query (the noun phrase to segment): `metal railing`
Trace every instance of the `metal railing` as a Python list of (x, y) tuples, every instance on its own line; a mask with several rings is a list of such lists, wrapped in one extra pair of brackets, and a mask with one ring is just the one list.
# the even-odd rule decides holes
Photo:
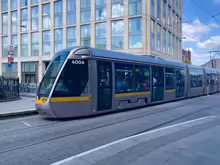
[(0, 77), (0, 102), (3, 101), (9, 101), (19, 99), (20, 95), (19, 88), (19, 79), (17, 78), (10, 78)]

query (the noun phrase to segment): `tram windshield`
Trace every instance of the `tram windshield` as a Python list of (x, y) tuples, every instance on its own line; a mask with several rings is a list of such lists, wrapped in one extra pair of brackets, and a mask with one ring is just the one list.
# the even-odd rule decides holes
[(51, 63), (48, 68), (44, 76), (42, 81), (41, 82), (38, 93), (39, 98), (40, 97), (48, 97), (55, 81), (58, 74), (67, 57), (70, 52), (68, 51), (64, 52), (62, 52), (57, 54), (55, 58)]

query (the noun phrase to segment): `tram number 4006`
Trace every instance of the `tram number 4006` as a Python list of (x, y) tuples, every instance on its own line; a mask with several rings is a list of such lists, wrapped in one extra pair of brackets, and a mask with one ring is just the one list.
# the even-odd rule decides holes
[(83, 60), (74, 60), (73, 59), (72, 64), (84, 65), (85, 64)]

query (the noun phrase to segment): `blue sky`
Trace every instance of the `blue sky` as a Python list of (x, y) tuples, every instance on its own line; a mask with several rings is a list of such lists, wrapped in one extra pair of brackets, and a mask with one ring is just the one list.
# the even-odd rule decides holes
[(215, 21), (210, 15), (206, 14), (209, 13), (212, 15), (216, 15), (214, 14), (220, 13), (220, 0), (192, 0), (196, 3), (203, 9), (205, 10), (205, 12), (202, 10), (197, 6), (190, 0), (183, 0), (183, 34), (182, 34), (185, 39), (183, 39), (183, 49), (190, 49), (192, 52), (192, 63), (198, 65), (199, 65), (203, 64), (209, 60), (209, 51), (212, 50), (217, 50), (218, 45), (220, 49), (220, 15), (219, 15), (215, 17), (218, 21), (219, 22)]

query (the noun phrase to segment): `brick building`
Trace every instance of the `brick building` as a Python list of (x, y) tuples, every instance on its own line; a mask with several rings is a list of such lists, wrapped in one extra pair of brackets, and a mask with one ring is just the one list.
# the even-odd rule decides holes
[(182, 62), (184, 63), (191, 64), (192, 63), (191, 60), (191, 51), (189, 50), (184, 50), (183, 48), (182, 53)]

